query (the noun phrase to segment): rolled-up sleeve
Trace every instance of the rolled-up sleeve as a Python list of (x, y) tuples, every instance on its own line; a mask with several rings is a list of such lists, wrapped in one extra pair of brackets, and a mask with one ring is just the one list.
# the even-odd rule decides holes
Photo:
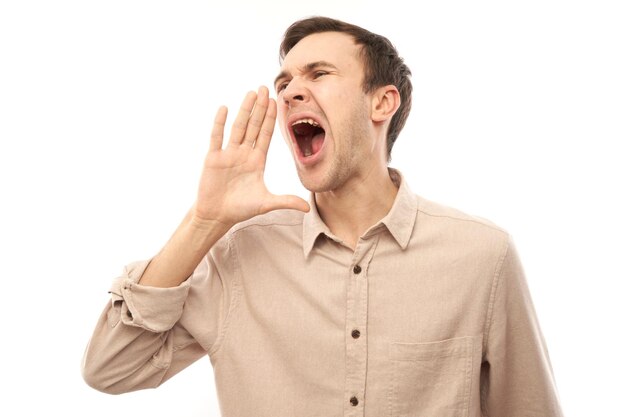
[[(133, 263), (125, 267), (123, 273), (113, 281), (110, 291), (111, 297), (100, 317), (83, 356), (82, 369), (84, 380), (95, 389), (114, 394), (156, 387), (204, 355), (216, 351), (223, 336), (224, 324), (232, 304), (233, 286), (222, 278), (231, 274), (227, 242), (221, 242), (214, 247), (201, 262), (191, 276), (177, 287), (169, 288), (158, 288), (137, 284), (150, 261), (142, 261)], [(216, 259), (225, 261), (220, 263)]]
[(169, 288), (159, 288), (139, 285), (138, 282), (150, 261), (141, 261), (125, 266), (123, 275), (114, 280), (110, 290), (111, 298), (111, 304), (109, 323), (114, 327), (119, 320), (125, 325), (139, 327), (152, 332), (164, 332), (170, 330), (182, 316), (184, 304), (188, 294), (191, 280), (187, 279), (177, 287)]
[(494, 280), (494, 288), (488, 324), (484, 359), (481, 377), (481, 388), (483, 415), (489, 417), (558, 417), (562, 416), (556, 385), (545, 341), (541, 331), (522, 267), (513, 243), (510, 239), (508, 246), (502, 255), (500, 269)]

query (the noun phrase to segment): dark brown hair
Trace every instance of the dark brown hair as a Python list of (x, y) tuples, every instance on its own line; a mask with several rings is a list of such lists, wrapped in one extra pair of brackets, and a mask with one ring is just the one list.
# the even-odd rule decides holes
[(280, 48), (280, 60), (281, 64), (288, 52), (301, 40), (307, 36), (317, 33), (328, 32), (339, 32), (347, 34), (353, 37), (356, 44), (361, 46), (360, 54), (363, 61), (365, 76), (363, 82), (364, 93), (370, 93), (379, 87), (387, 85), (394, 85), (400, 93), (401, 103), (398, 109), (392, 118), (387, 133), (387, 158), (391, 160), (391, 150), (401, 130), (404, 126), (411, 108), (412, 85), (410, 80), (411, 72), (391, 42), (386, 38), (355, 25), (327, 17), (316, 16), (297, 21), (286, 30)]

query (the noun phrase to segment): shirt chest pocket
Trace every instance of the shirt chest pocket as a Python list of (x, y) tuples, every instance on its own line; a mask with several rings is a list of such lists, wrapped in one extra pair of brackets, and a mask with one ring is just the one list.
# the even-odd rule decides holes
[(465, 417), (469, 411), (469, 404), (472, 369), (472, 361), (473, 337), (462, 337), (440, 341), (427, 343), (392, 343), (390, 347), (390, 357), (392, 368), (392, 378), (389, 393), (390, 416), (395, 417)]

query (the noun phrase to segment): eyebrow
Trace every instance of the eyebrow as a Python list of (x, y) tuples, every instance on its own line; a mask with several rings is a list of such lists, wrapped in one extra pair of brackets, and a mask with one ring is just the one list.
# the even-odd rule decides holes
[[(309, 73), (317, 68), (323, 67), (330, 68), (337, 70), (338, 68), (333, 64), (329, 62), (321, 60), (323, 61), (317, 61), (309, 63), (302, 67), (301, 72), (305, 73)], [(274, 87), (282, 79), (288, 77), (288, 72), (283, 70), (277, 76), (274, 81)]]

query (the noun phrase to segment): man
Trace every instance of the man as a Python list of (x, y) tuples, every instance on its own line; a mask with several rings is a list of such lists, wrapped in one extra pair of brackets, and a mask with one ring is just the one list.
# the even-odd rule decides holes
[[(151, 260), (130, 265), (111, 287), (112, 300), (101, 316), (84, 357), (84, 377), (91, 386), (111, 394), (157, 386), (207, 353), (213, 364), (221, 410), (224, 416), (501, 416), (561, 416), (549, 360), (519, 261), (508, 234), (494, 225), (414, 195), (399, 172), (387, 167), (391, 150), (409, 112), (411, 99), (410, 72), (388, 40), (358, 27), (331, 19), (318, 17), (296, 22), (287, 31), (281, 47), (281, 69), (275, 83), (277, 100), (270, 99), (267, 87), (247, 95), (235, 120), (227, 145), (222, 144), (227, 110), (217, 112), (196, 201), (164, 249)], [(276, 118), (293, 156), (301, 182), (312, 192), (310, 204), (295, 196), (272, 196), (262, 181), (265, 161)]]

